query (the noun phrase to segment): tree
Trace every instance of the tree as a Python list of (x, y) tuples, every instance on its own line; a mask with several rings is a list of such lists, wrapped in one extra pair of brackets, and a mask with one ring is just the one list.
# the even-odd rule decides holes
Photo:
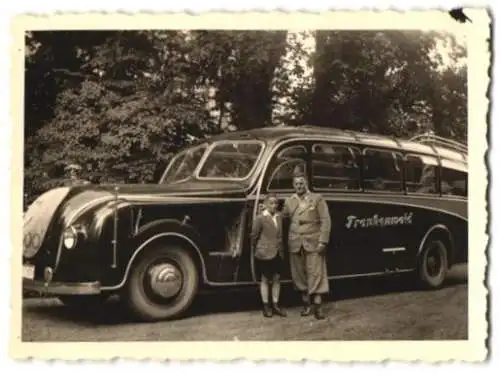
[(319, 31), (316, 37), (317, 50), (315, 60), (315, 88), (312, 100), (312, 117), (315, 124), (357, 130), (364, 130), (384, 134), (396, 134), (399, 130), (390, 128), (390, 115), (394, 110), (407, 112), (412, 110), (418, 102), (425, 99), (424, 87), (432, 77), (432, 72), (437, 64), (430, 58), (429, 53), (435, 46), (435, 35), (410, 31), (377, 31), (327, 32)]
[(309, 116), (311, 112), (311, 99), (314, 89), (312, 60), (314, 48), (314, 34), (311, 32), (288, 32), (285, 51), (275, 71), (273, 83), (273, 125), (285, 124), (296, 125), (312, 122)]
[[(55, 70), (61, 79), (54, 98), (37, 99), (39, 104), (55, 108), (42, 125), (28, 136), (26, 182), (38, 191), (58, 183), (64, 164), (76, 162), (83, 166), (82, 177), (98, 182), (105, 181), (149, 182), (155, 181), (172, 153), (189, 143), (221, 131), (222, 110), (219, 118), (214, 118), (210, 103), (210, 89), (215, 87), (217, 103), (222, 104), (241, 130), (270, 123), (272, 74), (279, 58), (283, 32), (217, 32), (211, 33), (192, 31), (115, 31), (111, 32), (74, 32), (65, 35), (65, 44), (75, 47), (65, 52), (68, 64), (57, 65)], [(45, 35), (38, 37), (38, 52), (52, 57), (52, 47), (44, 47), (51, 39)], [(26, 111), (32, 113), (31, 98)]]
[(185, 34), (181, 32), (150, 32), (120, 31), (108, 36), (103, 43), (81, 53), (86, 55), (85, 62), (80, 69), (82, 80), (78, 85), (61, 91), (56, 102), (54, 117), (37, 135), (37, 142), (45, 147), (43, 161), (47, 167), (73, 162), (82, 163), (86, 169), (87, 178), (98, 178), (105, 175), (107, 180), (130, 181), (152, 181), (156, 167), (167, 159), (170, 153), (188, 142), (188, 134), (196, 138), (205, 137), (208, 113), (205, 108), (203, 98), (198, 98), (189, 75), (189, 63), (186, 58)]
[[(311, 55), (314, 69), (312, 82), (307, 80), (287, 94), (287, 101), (292, 104), (283, 118), (286, 123), (301, 124), (311, 124), (406, 137), (432, 129), (438, 134), (448, 137), (462, 137), (466, 129), (466, 67), (459, 69), (457, 63), (466, 55), (463, 48), (451, 35), (413, 31), (320, 31), (315, 33), (316, 51)], [(447, 44), (451, 51), (449, 65), (443, 65), (443, 58), (435, 52), (439, 44)]]
[(192, 35), (193, 51), (191, 57), (199, 68), (198, 75), (209, 85), (215, 89), (215, 102), (221, 120), (228, 112), (233, 124), (239, 129), (248, 129), (270, 125), (272, 117), (273, 99), (272, 83), (276, 70), (285, 51), (287, 31), (194, 31)]
[(466, 66), (462, 66), (455, 69), (454, 67), (450, 67), (436, 75), (436, 79), (432, 88), (432, 93), (429, 99), (432, 109), (432, 120), (436, 134), (454, 139), (467, 144), (467, 123), (468, 119), (467, 102), (467, 70)]
[[(64, 165), (77, 162), (83, 166), (82, 177), (97, 182), (155, 182), (171, 155), (185, 145), (217, 133), (233, 129), (248, 129), (275, 124), (312, 124), (407, 137), (426, 130), (433, 130), (438, 134), (465, 140), (467, 120), (466, 67), (458, 63), (467, 51), (450, 36), (412, 31), (326, 31), (299, 33), (280, 31), (219, 31), (146, 30), (142, 31), (105, 31), (33, 32), (26, 35), (25, 184), (31, 196), (60, 183)], [(450, 46), (452, 63), (445, 66), (433, 52), (440, 42)], [(315, 52), (307, 45), (312, 39)]]

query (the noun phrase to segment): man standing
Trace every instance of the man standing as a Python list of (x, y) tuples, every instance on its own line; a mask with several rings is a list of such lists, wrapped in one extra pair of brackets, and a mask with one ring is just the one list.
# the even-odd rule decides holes
[[(301, 292), (304, 305), (301, 315), (307, 316), (314, 312), (316, 319), (325, 319), (321, 304), (322, 302), (321, 295), (329, 292), (329, 285), (327, 276), (326, 251), (330, 236), (331, 226), (331, 220), (327, 204), (321, 194), (311, 193), (308, 189), (306, 178), (304, 172), (298, 171), (294, 173), (293, 185), (296, 193), (286, 199), (283, 206), (283, 216), (289, 219), (288, 242), (288, 249), (290, 256), (290, 265), (292, 279), (297, 290)], [(311, 297), (314, 305), (314, 310), (311, 309)]]

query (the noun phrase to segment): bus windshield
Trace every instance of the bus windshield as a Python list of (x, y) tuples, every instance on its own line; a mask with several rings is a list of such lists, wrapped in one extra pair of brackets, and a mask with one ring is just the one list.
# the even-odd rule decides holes
[(264, 147), (263, 141), (217, 141), (210, 150), (199, 172), (199, 178), (206, 179), (212, 179), (239, 180), (246, 179), (251, 173), (259, 158)]
[(184, 180), (192, 176), (206, 151), (208, 146), (207, 143), (187, 149), (181, 152), (174, 157), (167, 168), (162, 180), (163, 185)]

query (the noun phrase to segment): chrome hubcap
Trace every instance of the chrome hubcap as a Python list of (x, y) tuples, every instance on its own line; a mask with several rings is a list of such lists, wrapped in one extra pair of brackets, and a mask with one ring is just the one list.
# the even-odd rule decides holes
[(182, 276), (181, 272), (177, 267), (172, 264), (168, 263), (163, 263), (153, 266), (149, 271), (149, 280), (152, 291), (156, 294), (164, 298), (170, 298), (174, 296), (181, 290), (182, 284)]
[(427, 269), (429, 273), (431, 276), (435, 276), (439, 274), (440, 268), (441, 267), (440, 263), (440, 259), (438, 254), (438, 250), (434, 247), (429, 252), (427, 260)]

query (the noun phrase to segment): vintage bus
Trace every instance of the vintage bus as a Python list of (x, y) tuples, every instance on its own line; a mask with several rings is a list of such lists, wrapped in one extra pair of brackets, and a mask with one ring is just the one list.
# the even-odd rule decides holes
[[(104, 302), (110, 295), (118, 294), (136, 316), (144, 320), (162, 320), (182, 316), (199, 292), (258, 283), (249, 238), (252, 221), (260, 209), (260, 203), (267, 194), (274, 193), (282, 200), (292, 193), (293, 170), (299, 166), (306, 172), (310, 191), (321, 193), (328, 203), (332, 220), (331, 238), (327, 250), (329, 279), (409, 273), (428, 288), (440, 288), (451, 265), (467, 262), (468, 226), (467, 203), (467, 147), (460, 143), (427, 134), (408, 140), (330, 128), (302, 126), (297, 127), (275, 127), (224, 133), (190, 146), (173, 156), (158, 184), (116, 185), (91, 185), (57, 188), (44, 193), (29, 207), (24, 219), (23, 283), (26, 290), (58, 296), (65, 304), (79, 306)], [(290, 282), (290, 272), (283, 276), (284, 282)]]

